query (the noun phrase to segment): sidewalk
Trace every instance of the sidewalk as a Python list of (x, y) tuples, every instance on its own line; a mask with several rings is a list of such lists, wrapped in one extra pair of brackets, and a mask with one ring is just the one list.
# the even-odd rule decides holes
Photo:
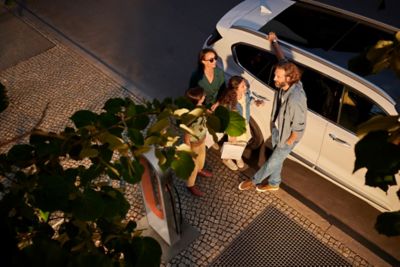
[[(167, 266), (206, 266), (214, 262), (221, 253), (244, 232), (255, 219), (267, 209), (274, 208), (318, 241), (320, 246), (328, 249), (338, 257), (347, 261), (349, 266), (390, 266), (387, 263), (323, 218), (294, 198), (283, 189), (275, 193), (240, 192), (237, 188), (238, 183), (246, 178), (242, 173), (229, 171), (221, 162), (217, 152), (211, 150), (207, 157), (207, 165), (213, 169), (214, 178), (200, 178), (197, 183), (206, 194), (204, 198), (196, 198), (188, 193), (183, 182), (177, 180), (176, 185), (181, 198), (183, 215), (188, 223), (199, 230), (201, 236), (169, 262), (162, 265)], [(46, 130), (59, 131), (63, 129), (71, 115), (77, 110), (84, 109), (99, 111), (107, 99), (114, 97), (130, 97), (139, 102), (140, 97), (123, 88), (123, 84), (99, 68), (72, 48), (65, 45), (39, 25), (35, 25), (24, 17), (21, 25), (27, 26), (34, 32), (43, 36), (52, 44), (42, 52), (0, 71), (0, 80), (6, 87), (9, 93), (10, 105), (6, 111), (0, 114), (0, 127), (1, 144), (27, 133), (35, 126)], [(139, 221), (145, 214), (140, 192), (136, 185), (127, 187), (127, 197), (132, 205), (128, 215), (132, 219)], [(0, 153), (7, 151), (12, 144), (0, 146)], [(285, 251), (290, 258), (296, 252), (287, 247)], [(268, 251), (264, 251), (266, 267), (268, 264)], [(293, 243), (292, 246), (307, 246), (307, 243)], [(30, 42), (20, 35), (19, 39), (14, 41)], [(25, 142), (27, 138), (23, 138), (17, 142)], [(250, 255), (238, 255), (244, 259)], [(279, 258), (274, 262), (279, 266)], [(321, 254), (321, 263), (325, 254)], [(12, 45), (11, 39), (8, 45)]]

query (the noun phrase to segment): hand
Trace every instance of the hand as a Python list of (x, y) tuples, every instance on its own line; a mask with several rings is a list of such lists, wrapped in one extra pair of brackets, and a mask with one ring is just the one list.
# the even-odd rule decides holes
[(271, 43), (278, 40), (278, 39), (275, 33), (273, 32), (269, 32), (268, 36), (267, 37), (267, 41), (268, 39)]
[(214, 103), (211, 107), (211, 111), (215, 111), (215, 109), (219, 106), (219, 102)]
[(236, 143), (237, 138), (235, 137), (228, 137), (228, 141), (232, 143)]
[(258, 107), (265, 104), (266, 103), (262, 100), (259, 99), (255, 100), (255, 103), (257, 107)]

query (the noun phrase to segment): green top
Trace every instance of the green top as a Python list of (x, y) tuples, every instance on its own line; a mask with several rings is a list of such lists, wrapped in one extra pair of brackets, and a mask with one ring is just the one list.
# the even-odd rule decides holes
[(224, 72), (220, 69), (215, 67), (214, 72), (214, 78), (212, 82), (210, 83), (204, 74), (203, 70), (202, 72), (197, 71), (193, 72), (193, 73), (190, 80), (190, 85), (189, 83), (190, 88), (198, 86), (204, 89), (206, 95), (205, 104), (207, 106), (216, 102), (217, 100), (218, 92), (223, 90), (224, 88), (225, 90), (225, 81)]

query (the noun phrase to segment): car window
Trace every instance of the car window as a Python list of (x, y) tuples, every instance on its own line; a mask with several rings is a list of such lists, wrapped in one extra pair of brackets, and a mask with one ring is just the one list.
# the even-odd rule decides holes
[(375, 44), (380, 40), (393, 40), (395, 34), (395, 30), (390, 30), (370, 23), (359, 18), (303, 3), (299, 1), (290, 6), (260, 28), (260, 32), (267, 34), (271, 31), (276, 32), (280, 39), (334, 63), (357, 74), (367, 80), (375, 84), (381, 88), (387, 93), (398, 103), (400, 99), (400, 79), (396, 76), (394, 71), (390, 70), (383, 71), (365, 76), (365, 68), (349, 68), (355, 64), (350, 64), (350, 60), (364, 53), (367, 48)]
[(345, 88), (342, 99), (342, 104), (338, 120), (338, 123), (345, 128), (351, 131), (355, 132), (360, 124), (370, 119), (374, 116), (379, 115), (385, 115), (385, 113), (382, 109), (369, 99), (356, 93), (349, 88)]
[(369, 46), (374, 44), (380, 39), (389, 40), (394, 34), (383, 29), (378, 29), (374, 26), (354, 17), (347, 16), (347, 15), (314, 6), (304, 3), (298, 2), (285, 10), (273, 19), (269, 21), (259, 29), (260, 32), (267, 33), (271, 31), (276, 32), (281, 39), (304, 48), (320, 48), (327, 51), (329, 50), (347, 52), (355, 52), (359, 53)]
[(270, 85), (272, 83), (273, 85), (273, 76), (274, 74), (272, 70), (276, 64), (277, 60), (276, 56), (268, 52), (249, 45), (241, 44), (236, 44), (233, 49), (239, 64), (253, 75), (266, 84)]
[(301, 81), (302, 81), (304, 90), (305, 90), (307, 97), (307, 102), (308, 108), (333, 122), (336, 122), (339, 112), (339, 107), (340, 101), (342, 94), (342, 85), (339, 83), (307, 67), (302, 66), (303, 72)]
[(376, 115), (385, 115), (384, 111), (370, 99), (356, 92), (357, 91), (350, 87), (345, 85), (306, 66), (296, 63), (298, 65), (303, 69), (302, 81), (304, 90), (306, 91), (308, 108), (331, 121), (352, 132), (355, 132), (360, 124), (368, 120)]

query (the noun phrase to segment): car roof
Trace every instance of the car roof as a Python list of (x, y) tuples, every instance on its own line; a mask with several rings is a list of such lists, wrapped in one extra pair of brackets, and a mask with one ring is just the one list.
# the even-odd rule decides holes
[(391, 40), (398, 28), (331, 6), (313, 1), (265, 0), (248, 0), (241, 3), (225, 15), (218, 24), (216, 28), (240, 28), (264, 34), (273, 31), (277, 33), (279, 39), (337, 65), (361, 77), (385, 91), (396, 103), (400, 103), (400, 79), (395, 75), (394, 71), (386, 70), (373, 75), (363, 75), (361, 70), (349, 69), (349, 61), (364, 52), (367, 47), (373, 45), (379, 40)]

